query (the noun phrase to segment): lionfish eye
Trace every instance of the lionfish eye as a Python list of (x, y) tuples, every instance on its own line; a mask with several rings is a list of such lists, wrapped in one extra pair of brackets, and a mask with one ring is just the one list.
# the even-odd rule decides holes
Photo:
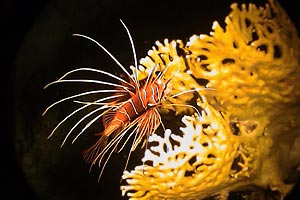
[(156, 104), (148, 103), (147, 106), (150, 107), (154, 107), (155, 105)]
[(158, 84), (160, 85), (164, 83), (163, 82), (160, 77), (157, 81), (157, 85)]

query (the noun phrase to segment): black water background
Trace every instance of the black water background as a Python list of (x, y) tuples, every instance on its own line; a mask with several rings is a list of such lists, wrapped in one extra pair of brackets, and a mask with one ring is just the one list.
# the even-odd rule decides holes
[[(144, 1), (131, 0), (101, 1), (100, 5), (95, 1), (64, 1), (46, 0), (10, 1), (6, 0), (0, 4), (1, 8), (2, 35), (1, 39), (3, 63), (2, 79), (3, 83), (2, 98), (4, 102), (2, 109), (3, 116), (2, 145), (4, 162), (1, 162), (1, 175), (4, 186), (3, 191), (13, 199), (18, 198), (37, 199), (37, 194), (30, 184), (20, 165), (21, 156), (16, 153), (15, 133), (18, 129), (16, 121), (22, 112), (26, 131), (32, 132), (40, 121), (40, 115), (43, 109), (51, 100), (44, 96), (41, 88), (48, 82), (54, 80), (62, 73), (73, 67), (69, 65), (72, 56), (76, 55), (76, 51), (67, 53), (66, 61), (61, 60), (65, 58), (64, 49), (58, 49), (54, 52), (48, 52), (43, 59), (48, 59), (48, 66), (23, 65), (21, 70), (16, 64), (24, 54), (23, 50), (29, 37), (38, 37), (41, 41), (41, 35), (46, 35), (43, 43), (35, 46), (51, 47), (54, 42), (65, 41), (69, 44), (73, 42), (68, 36), (75, 31), (89, 34), (121, 56), (124, 65), (131, 63), (131, 58), (127, 39), (118, 21), (121, 17), (125, 21), (134, 36), (139, 56), (143, 57), (156, 40), (164, 41), (163, 38), (187, 40), (190, 35), (197, 33), (209, 33), (213, 19), (222, 21), (229, 11), (230, 2), (213, 0), (207, 1)], [(285, 8), (299, 29), (300, 23), (298, 13), (300, 1), (282, 1)], [(114, 188), (110, 191), (106, 190), (109, 194), (106, 199), (115, 199), (120, 196), (118, 189)], [(47, 30), (47, 17), (52, 18), (56, 13), (59, 26), (55, 26), (51, 21)], [(102, 55), (96, 58), (98, 52), (90, 56), (98, 62), (110, 59)], [(27, 63), (34, 63), (34, 54), (29, 53), (30, 57), (22, 58)], [(35, 27), (40, 27), (42, 22), (46, 28), (40, 30), (49, 32), (34, 32)], [(54, 13), (44, 14), (49, 11), (49, 6), (53, 8)], [(55, 193), (55, 188), (49, 188), (49, 193)], [(80, 58), (75, 58), (71, 61), (75, 63)], [(86, 57), (95, 50), (84, 54)], [(34, 49), (34, 53), (39, 53), (38, 49)], [(74, 168), (72, 174), (79, 170)], [(64, 176), (63, 172), (57, 175)], [(65, 63), (65, 68), (60, 68)], [(300, 191), (295, 191), (296, 196)], [(293, 195), (290, 199), (296, 199)], [(68, 50), (73, 50), (62, 46)], [(50, 32), (54, 34), (49, 36)], [(90, 190), (85, 192), (94, 192)], [(18, 70), (20, 74), (17, 76)], [(41, 199), (41, 194), (38, 195)]]

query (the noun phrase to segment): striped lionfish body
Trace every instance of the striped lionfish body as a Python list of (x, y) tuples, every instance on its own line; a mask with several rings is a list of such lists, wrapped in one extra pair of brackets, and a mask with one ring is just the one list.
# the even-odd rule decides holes
[[(120, 141), (126, 132), (133, 127), (136, 126), (129, 136), (136, 134), (131, 150), (133, 151), (146, 135), (146, 138), (153, 133), (158, 128), (161, 123), (161, 118), (158, 109), (159, 106), (164, 99), (165, 95), (168, 91), (168, 83), (170, 79), (166, 82), (162, 79), (161, 75), (155, 78), (154, 79), (153, 74), (149, 76), (145, 84), (139, 89), (137, 86), (135, 93), (131, 94), (129, 99), (118, 104), (113, 103), (103, 116), (104, 131), (98, 134), (100, 137), (98, 141), (91, 147), (84, 151), (84, 155), (86, 160), (93, 163), (100, 160), (101, 161), (105, 153), (110, 149), (116, 149)], [(110, 137), (112, 137), (110, 141)]]

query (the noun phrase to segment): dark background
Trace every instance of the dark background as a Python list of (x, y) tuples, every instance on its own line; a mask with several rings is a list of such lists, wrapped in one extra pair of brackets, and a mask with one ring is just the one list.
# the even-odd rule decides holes
[[(118, 199), (120, 195), (119, 180), (122, 170), (118, 162), (125, 163), (122, 156), (113, 158), (110, 172), (106, 171), (101, 182), (96, 184), (97, 173), (88, 174), (88, 166), (82, 164), (79, 149), (83, 149), (80, 144), (68, 145), (64, 148), (59, 150), (59, 141), (46, 139), (49, 130), (56, 122), (44, 122), (48, 119), (42, 118), (41, 114), (48, 105), (56, 99), (51, 96), (57, 94), (53, 91), (43, 91), (43, 86), (70, 70), (82, 66), (96, 67), (114, 65), (112, 61), (89, 42), (71, 37), (71, 33), (80, 33), (88, 35), (94, 38), (110, 50), (120, 61), (124, 66), (128, 66), (132, 61), (131, 51), (126, 34), (118, 19), (121, 19), (126, 23), (134, 38), (138, 56), (143, 58), (156, 40), (163, 41), (164, 38), (186, 40), (194, 34), (209, 33), (213, 20), (218, 20), (221, 24), (230, 11), (230, 4), (235, 1), (208, 0), (200, 1), (170, 1), (106, 0), (90, 0), (86, 1), (74, 0), (44, 0), (10, 1), (6, 0), (0, 4), (2, 28), (1, 46), (3, 61), (2, 72), (3, 89), (1, 93), (4, 102), (2, 110), (3, 118), (2, 142), (4, 162), (1, 162), (1, 179), (4, 186), (3, 191), (12, 199), (17, 198), (36, 199), (93, 199)], [(298, 14), (300, 6), (300, 1), (280, 0), (281, 4), (285, 9), (299, 30), (300, 24), (300, 18)], [(295, 199), (299, 194), (299, 185), (297, 185), (294, 192), (290, 195), (289, 199)], [(239, 2), (251, 2), (263, 5), (261, 1), (236, 1)], [(48, 116), (51, 121), (60, 111)], [(113, 67), (107, 67), (108, 71), (114, 71)]]

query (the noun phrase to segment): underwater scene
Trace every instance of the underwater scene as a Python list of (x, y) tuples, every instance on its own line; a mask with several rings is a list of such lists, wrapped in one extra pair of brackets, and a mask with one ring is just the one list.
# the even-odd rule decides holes
[(30, 199), (117, 199), (142, 200), (155, 199), (186, 200), (235, 199), (256, 200), (293, 200), (299, 198), (300, 158), (300, 22), (296, 15), (300, 2), (291, 2), (271, 0), (209, 1), (125, 1), (121, 0), (109, 1), (49, 0), (43, 5), (24, 36), (15, 60), (14, 107), (15, 125), (12, 145), (20, 179), (18, 185)]

